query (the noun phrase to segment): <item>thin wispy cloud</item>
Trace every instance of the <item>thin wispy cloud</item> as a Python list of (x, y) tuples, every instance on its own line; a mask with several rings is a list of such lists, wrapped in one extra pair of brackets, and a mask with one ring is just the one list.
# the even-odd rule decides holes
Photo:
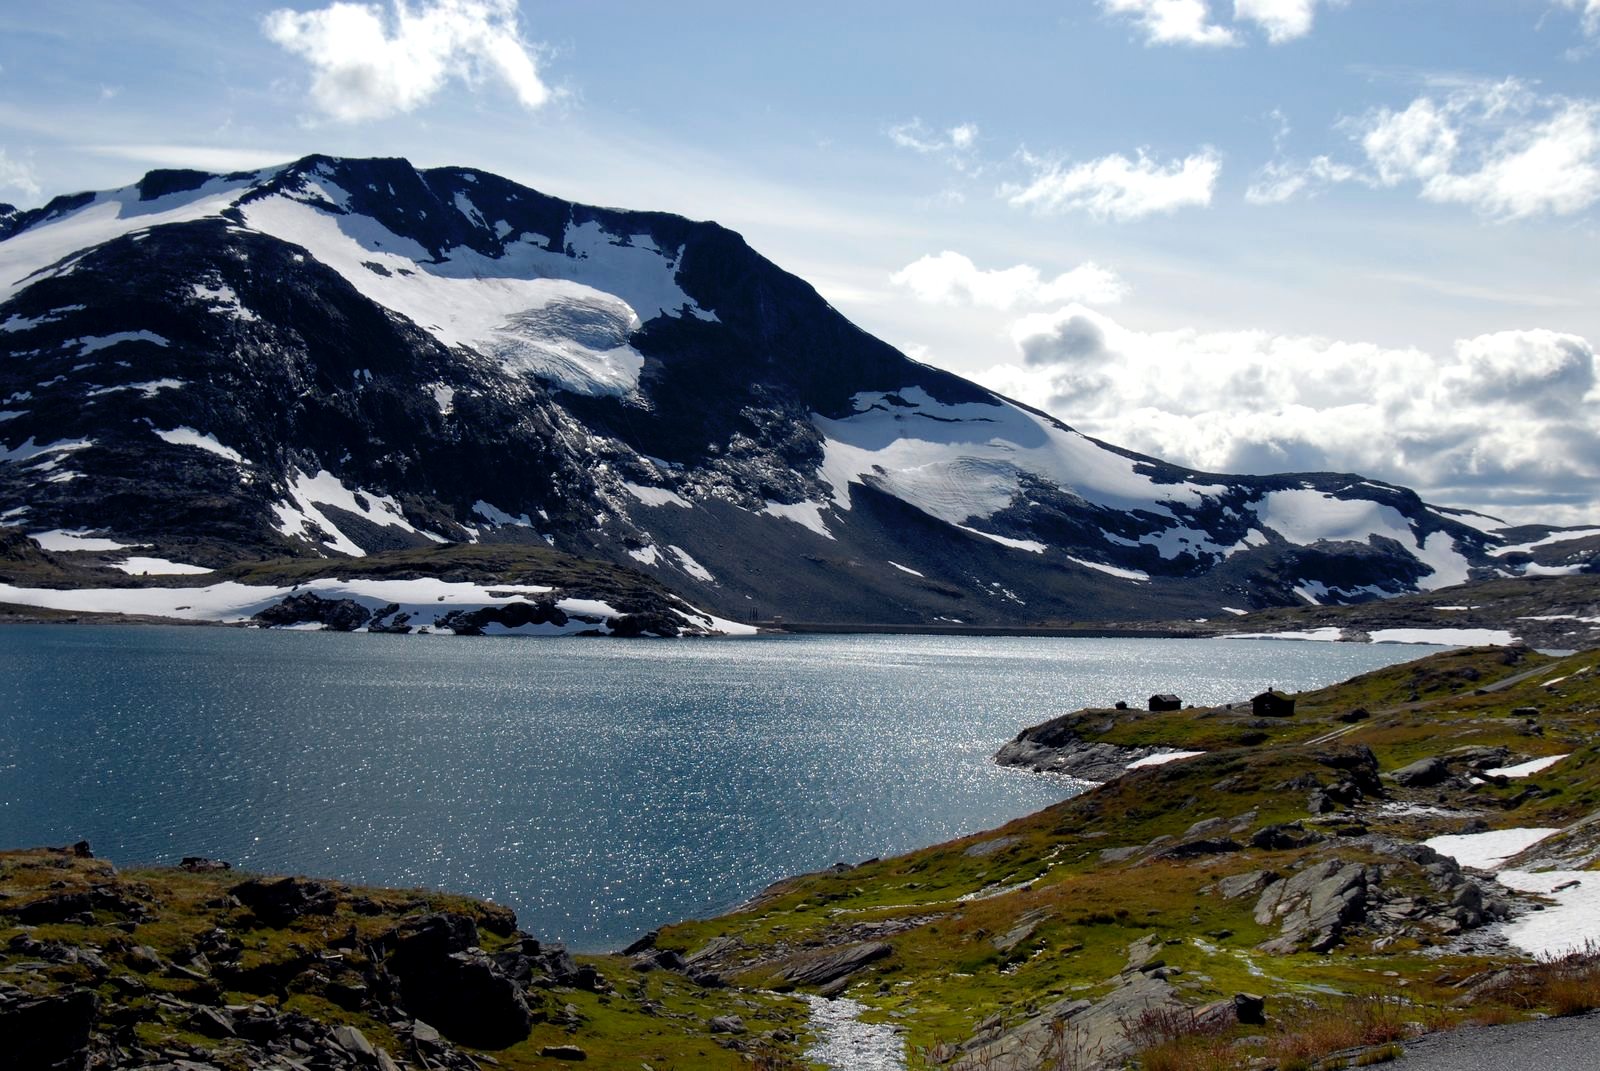
[(13, 191), (30, 200), (38, 200), (42, 191), (31, 162), (11, 157), (4, 149), (0, 149), (0, 191)]
[(1097, 218), (1124, 222), (1210, 204), (1221, 169), (1221, 157), (1214, 149), (1206, 148), (1182, 158), (1161, 163), (1141, 149), (1133, 160), (1119, 153), (1071, 165), (1028, 156), (1025, 161), (1035, 170), (1032, 179), (1024, 184), (1005, 186), (1001, 193), (1011, 205), (1048, 214), (1082, 212)]
[(921, 302), (952, 306), (974, 306), (1005, 310), (1021, 306), (1079, 302), (1100, 305), (1118, 302), (1128, 294), (1129, 287), (1116, 272), (1090, 261), (1048, 279), (1035, 266), (1019, 265), (1004, 269), (980, 270), (968, 256), (948, 250), (921, 258), (892, 275), (891, 282), (910, 291)]
[(1583, 32), (1591, 36), (1600, 36), (1600, 0), (1552, 0), (1557, 6), (1580, 14), (1580, 24)]
[(100, 144), (84, 146), (84, 150), (99, 155), (159, 167), (192, 169), (223, 173), (253, 170), (291, 161), (306, 153), (300, 151), (168, 144)]
[(388, 12), (376, 4), (338, 2), (314, 11), (274, 10), (262, 19), (262, 31), (272, 41), (308, 62), (312, 72), (310, 101), (323, 115), (343, 123), (377, 119), (417, 110), (453, 80), (474, 87), (489, 81), (501, 83), (525, 109), (536, 109), (548, 102), (552, 93), (540, 76), (534, 50), (521, 34), (516, 0), (431, 0), (415, 6), (394, 0)]

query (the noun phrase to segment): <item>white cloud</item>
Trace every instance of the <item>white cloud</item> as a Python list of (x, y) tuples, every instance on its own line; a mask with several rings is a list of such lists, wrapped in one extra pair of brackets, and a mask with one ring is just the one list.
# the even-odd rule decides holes
[(1090, 434), (1200, 470), (1258, 472), (1309, 470), (1353, 471), (1415, 487), (1433, 502), (1501, 510), (1523, 503), (1533, 518), (1571, 520), (1570, 508), (1591, 508), (1600, 471), (1600, 401), (1594, 348), (1582, 337), (1545, 330), (1507, 331), (1460, 340), (1448, 354), (1255, 331), (1137, 331), (1078, 304), (1019, 319), (1011, 332), (1020, 360), (997, 366), (976, 377), (990, 387), (1053, 412)]
[(1355, 168), (1337, 163), (1327, 156), (1319, 156), (1304, 164), (1276, 161), (1267, 164), (1258, 172), (1255, 181), (1246, 189), (1245, 198), (1249, 203), (1260, 205), (1285, 203), (1302, 193), (1313, 195), (1331, 184), (1360, 179), (1359, 173)]
[(1144, 33), (1147, 44), (1178, 44), (1209, 47), (1228, 46), (1238, 43), (1234, 32), (1212, 22), (1210, 10), (1206, 0), (1101, 0), (1102, 9), (1111, 14), (1130, 16)]
[[(1144, 34), (1147, 45), (1170, 44), (1210, 47), (1232, 46), (1242, 43), (1238, 27), (1251, 22), (1265, 33), (1269, 42), (1275, 46), (1310, 34), (1319, 4), (1342, 4), (1345, 0), (1233, 0), (1233, 28), (1214, 22), (1209, 0), (1101, 0), (1101, 8), (1108, 13), (1129, 17)], [(1590, 4), (1600, 5), (1600, 0), (1588, 0)]]
[(1554, 0), (1557, 6), (1581, 13), (1581, 24), (1584, 32), (1592, 36), (1600, 36), (1600, 0)]
[(30, 162), (11, 158), (4, 149), (0, 149), (0, 190), (16, 190), (32, 201), (40, 197), (41, 189), (33, 168)]
[(1318, 0), (1234, 0), (1235, 20), (1252, 20), (1262, 27), (1271, 43), (1278, 44), (1307, 35), (1312, 28)]
[(416, 7), (394, 0), (390, 20), (377, 4), (337, 2), (325, 8), (302, 13), (286, 9), (271, 11), (261, 22), (267, 38), (305, 59), (313, 69), (311, 100), (327, 116), (348, 123), (412, 111), (428, 101), (452, 78), (474, 85), (491, 75), (505, 84), (525, 108), (539, 108), (551, 94), (541, 79), (531, 47), (519, 35), (517, 0), (426, 0)]
[(169, 168), (188, 168), (221, 173), (255, 170), (290, 161), (306, 154), (294, 151), (167, 144), (105, 144), (85, 146), (85, 151), (104, 156)]
[(1130, 288), (1116, 273), (1091, 261), (1046, 280), (1037, 268), (1022, 264), (1007, 269), (979, 270), (969, 257), (947, 250), (935, 256), (924, 256), (891, 276), (891, 282), (910, 290), (921, 301), (932, 304), (957, 305), (967, 304), (1005, 310), (1021, 305), (1057, 304), (1065, 302), (1114, 303), (1126, 296)]
[(1245, 196), (1252, 204), (1279, 204), (1303, 193), (1311, 195), (1335, 183), (1356, 182), (1375, 187), (1414, 187), (1423, 199), (1437, 203), (1466, 205), (1487, 217), (1507, 221), (1546, 215), (1566, 216), (1582, 212), (1600, 200), (1600, 101), (1541, 95), (1516, 78), (1492, 83), (1439, 82), (1443, 94), (1418, 96), (1402, 109), (1379, 108), (1340, 124), (1359, 147), (1362, 162), (1353, 165), (1323, 155), (1304, 163), (1278, 158), (1261, 169)]
[(1518, 219), (1544, 214), (1569, 215), (1588, 209), (1600, 196), (1600, 103), (1573, 101), (1549, 119), (1507, 133), (1484, 157), (1478, 169), (1462, 173), (1448, 172), (1426, 180), (1422, 195), (1430, 200), (1467, 204), (1492, 217)]
[(975, 148), (980, 131), (975, 123), (962, 123), (944, 130), (933, 130), (916, 117), (909, 121), (889, 127), (888, 136), (895, 145), (925, 155), (944, 155), (959, 166)]
[(1208, 148), (1162, 165), (1141, 150), (1136, 161), (1117, 153), (1070, 167), (1029, 158), (1035, 169), (1034, 179), (1025, 186), (1005, 186), (1001, 192), (1012, 205), (1044, 212), (1084, 211), (1096, 217), (1124, 221), (1173, 212), (1184, 206), (1209, 206), (1221, 167), (1220, 155)]

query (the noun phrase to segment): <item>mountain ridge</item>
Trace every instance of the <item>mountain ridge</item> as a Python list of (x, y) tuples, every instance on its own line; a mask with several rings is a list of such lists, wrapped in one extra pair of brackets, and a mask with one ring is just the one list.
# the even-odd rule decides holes
[[(137, 541), (202, 566), (286, 555), (352, 555), (437, 542), (540, 542), (646, 572), (724, 617), (990, 624), (1056, 618), (1160, 618), (1280, 605), (1353, 602), (1536, 568), (1592, 572), (1593, 550), (1548, 567), (1526, 550), (1511, 558), (1492, 518), (1427, 504), (1411, 490), (1346, 473), (1243, 476), (1194, 472), (1083, 435), (1058, 419), (903, 355), (844, 318), (811, 287), (714, 222), (573, 204), (473, 169), (313, 156), (258, 172), (155, 171), (121, 191), (63, 196), (0, 225), (0, 524)], [(1527, 545), (1568, 543), (1558, 529), (1515, 529)]]

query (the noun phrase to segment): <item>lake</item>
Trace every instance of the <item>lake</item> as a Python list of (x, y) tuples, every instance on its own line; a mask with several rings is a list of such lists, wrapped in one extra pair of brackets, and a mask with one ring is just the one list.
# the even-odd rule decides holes
[(1239, 700), (1270, 685), (1302, 690), (1426, 654), (1432, 648), (1272, 641), (816, 636), (710, 641), (475, 639), (169, 627), (10, 626), (0, 630), (0, 848), (90, 840), (98, 854), (125, 865), (210, 855), (243, 868), (472, 893), (515, 908), (524, 929), (582, 950), (614, 949), (659, 924), (724, 911), (783, 875), (904, 851), (997, 825), (1074, 794), (1074, 782), (995, 767), (989, 756), (1023, 727), (1072, 710), (1171, 691), (1196, 704)]

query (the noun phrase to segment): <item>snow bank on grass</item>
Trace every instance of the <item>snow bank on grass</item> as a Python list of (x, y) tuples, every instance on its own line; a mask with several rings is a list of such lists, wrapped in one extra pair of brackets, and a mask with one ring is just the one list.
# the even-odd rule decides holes
[(1369, 633), (1372, 643), (1428, 644), (1446, 646), (1509, 646), (1516, 643), (1516, 639), (1509, 631), (1500, 629), (1462, 628), (1392, 628), (1373, 630)]
[(1172, 762), (1200, 756), (1206, 753), (1199, 751), (1186, 751), (1178, 750), (1160, 752), (1135, 760), (1127, 764), (1127, 769), (1133, 769), (1163, 765)]
[(1556, 902), (1542, 911), (1530, 912), (1504, 925), (1501, 931), (1509, 942), (1531, 955), (1549, 957), (1585, 951), (1600, 938), (1600, 872), (1558, 870), (1538, 872), (1507, 870), (1497, 875), (1497, 880), (1508, 888), (1549, 897)]
[(1485, 771), (1487, 775), (1514, 778), (1526, 777), (1550, 767), (1566, 758), (1567, 753), (1534, 759), (1517, 765), (1492, 769)]
[(121, 543), (108, 538), (88, 535), (91, 529), (84, 528), (75, 530), (65, 530), (59, 529), (32, 533), (28, 536), (44, 550), (61, 552), (68, 551), (109, 551), (133, 549), (133, 545)]
[(1456, 860), (1461, 866), (1490, 871), (1497, 870), (1506, 860), (1560, 830), (1555, 828), (1523, 827), (1469, 834), (1443, 835), (1424, 841), (1424, 845)]
[(1341, 640), (1344, 635), (1341, 628), (1330, 626), (1310, 630), (1294, 631), (1227, 634), (1224, 639), (1259, 639), (1334, 642)]
[(151, 557), (132, 556), (120, 562), (112, 563), (114, 568), (130, 575), (195, 575), (209, 573), (214, 570), (208, 568), (190, 564), (176, 562), (166, 559)]

